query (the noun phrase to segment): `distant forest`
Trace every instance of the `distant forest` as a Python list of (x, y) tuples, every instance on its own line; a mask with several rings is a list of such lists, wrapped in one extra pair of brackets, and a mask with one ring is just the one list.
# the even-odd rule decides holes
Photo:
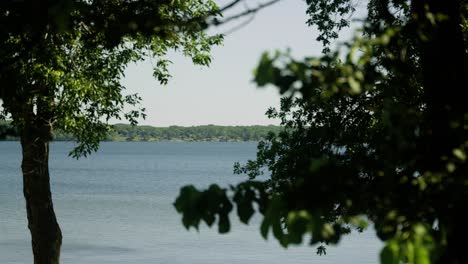
[[(263, 139), (270, 133), (277, 133), (281, 130), (281, 126), (275, 126), (271, 125), (267, 126), (228, 126), (208, 125), (187, 127), (177, 126), (163, 127), (141, 126), (133, 126), (126, 124), (117, 124), (112, 126), (112, 129), (107, 136), (106, 141), (146, 141), (150, 142), (163, 141), (206, 141), (229, 142), (252, 141), (259, 141)], [(0, 121), (0, 140), (18, 140), (17, 133), (15, 129), (6, 121)], [(58, 141), (74, 141), (73, 137), (59, 131), (55, 131), (53, 135), (53, 140)]]

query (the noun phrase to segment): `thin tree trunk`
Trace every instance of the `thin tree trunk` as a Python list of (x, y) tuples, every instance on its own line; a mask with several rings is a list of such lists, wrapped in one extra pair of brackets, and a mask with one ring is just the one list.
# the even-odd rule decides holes
[(51, 129), (48, 124), (32, 125), (26, 124), (21, 134), (21, 141), (23, 158), (22, 162), (23, 182), (23, 190), (26, 201), (28, 224), (32, 238), (32, 247), (34, 258), (34, 264), (58, 264), (59, 260), (62, 237), (61, 231), (56, 219), (55, 213), (53, 207), (50, 186), (48, 162), (49, 152), (49, 144)]

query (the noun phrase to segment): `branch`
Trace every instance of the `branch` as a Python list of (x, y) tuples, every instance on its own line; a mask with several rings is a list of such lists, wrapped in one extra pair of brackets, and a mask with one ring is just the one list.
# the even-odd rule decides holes
[[(283, 1), (281, 0), (273, 0), (266, 2), (257, 6), (257, 7), (252, 9), (248, 9), (240, 13), (230, 16), (223, 20), (214, 19), (212, 24), (216, 26), (218, 26), (240, 18), (251, 14), (254, 14), (260, 10), (267, 7), (279, 2), (279, 1)], [(243, 1), (244, 0), (234, 0), (234, 1), (227, 5), (221, 9), (221, 12), (226, 10), (234, 6)]]
[(234, 0), (234, 1), (228, 4), (220, 9), (220, 12), (223, 12), (233, 7), (243, 1), (245, 0)]
[(252, 14), (247, 20), (234, 27), (223, 33), (221, 34), (224, 35), (228, 35), (244, 27), (249, 24), (254, 20), (255, 16), (255, 14)]

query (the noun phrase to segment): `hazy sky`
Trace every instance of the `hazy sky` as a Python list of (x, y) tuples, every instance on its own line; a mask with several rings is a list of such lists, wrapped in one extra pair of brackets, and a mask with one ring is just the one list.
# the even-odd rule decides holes
[[(173, 63), (170, 70), (173, 77), (167, 86), (161, 86), (152, 76), (152, 67), (149, 61), (129, 66), (124, 81), (130, 92), (138, 92), (143, 98), (143, 105), (147, 110), (147, 118), (139, 123), (156, 126), (165, 126), (176, 125), (187, 126), (208, 124), (227, 125), (233, 125), (278, 124), (277, 120), (269, 120), (264, 113), (271, 106), (278, 106), (280, 96), (276, 88), (257, 88), (252, 82), (252, 72), (257, 63), (262, 52), (268, 50), (291, 48), (294, 55), (298, 57), (320, 54), (321, 46), (315, 39), (318, 31), (305, 25), (307, 18), (305, 13), (306, 5), (303, 0), (285, 0), (260, 12), (250, 24), (225, 37), (224, 44), (213, 49), (213, 61), (209, 68), (192, 65), (191, 60), (178, 56), (172, 56)], [(249, 7), (255, 7), (261, 0), (248, 0)], [(222, 32), (230, 27), (217, 29)], [(229, 26), (234, 27), (235, 23)]]

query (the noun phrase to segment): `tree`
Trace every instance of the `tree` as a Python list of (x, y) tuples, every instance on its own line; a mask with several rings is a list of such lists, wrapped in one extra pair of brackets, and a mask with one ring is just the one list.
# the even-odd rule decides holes
[[(175, 203), (176, 209), (183, 214), (183, 222), (186, 227), (197, 227), (202, 220), (210, 226), (218, 219), (219, 232), (229, 232), (229, 215), (235, 204), (240, 221), (247, 223), (257, 209), (262, 216), (261, 233), (265, 238), (270, 230), (282, 245), (301, 243), (306, 234), (312, 235), (310, 244), (318, 246), (317, 253), (325, 253), (324, 244), (337, 244), (343, 236), (355, 230), (361, 231), (370, 221), (375, 227), (378, 237), (387, 243), (381, 253), (381, 263), (465, 263), (467, 258), (462, 241), (468, 236), (467, 217), (464, 212), (468, 199), (468, 189), (466, 157), (467, 149), (468, 107), (463, 96), (468, 74), (468, 41), (467, 21), (468, 10), (466, 1), (402, 1), (372, 0), (367, 3), (368, 15), (363, 24), (361, 36), (344, 45), (347, 49), (345, 56), (329, 51), (327, 44), (338, 36), (335, 31), (348, 23), (333, 18), (346, 16), (354, 9), (351, 1), (308, 0), (309, 23), (316, 24), (322, 33), (318, 38), (326, 44), (323, 57), (296, 60), (287, 53), (263, 54), (254, 79), (260, 86), (272, 84), (291, 96), (283, 99), (280, 110), (269, 109), (268, 116), (281, 119), (284, 131), (259, 144), (257, 158), (243, 166), (235, 165), (235, 172), (248, 174), (249, 180), (225, 190), (213, 184), (209, 189), (200, 191), (191, 186), (184, 187)], [(267, 181), (256, 180), (257, 176), (266, 172), (270, 175)]]
[[(178, 50), (198, 64), (207, 65), (210, 61), (209, 51), (211, 46), (220, 43), (220, 36), (209, 36), (203, 32), (206, 17), (216, 16), (218, 9), (211, 0), (168, 1), (120, 1), (116, 0), (96, 1), (65, 0), (43, 1), (25, 1), (7, 0), (0, 3), (0, 42), (2, 48), (0, 52), (0, 87), (1, 117), (11, 119), (21, 138), (23, 179), (29, 229), (32, 237), (32, 246), (35, 264), (52, 264), (59, 263), (62, 235), (54, 212), (50, 189), (48, 164), (49, 142), (54, 128), (73, 135), (78, 142), (71, 155), (75, 157), (85, 156), (98, 148), (100, 140), (105, 138), (109, 128), (108, 121), (112, 118), (124, 118), (134, 125), (139, 117), (144, 117), (143, 109), (138, 107), (139, 95), (125, 95), (125, 88), (120, 83), (126, 65), (150, 56), (158, 58), (153, 74), (163, 84), (167, 82), (169, 75), (167, 68), (169, 61), (164, 57), (168, 50)], [(125, 112), (126, 106), (134, 107)]]

